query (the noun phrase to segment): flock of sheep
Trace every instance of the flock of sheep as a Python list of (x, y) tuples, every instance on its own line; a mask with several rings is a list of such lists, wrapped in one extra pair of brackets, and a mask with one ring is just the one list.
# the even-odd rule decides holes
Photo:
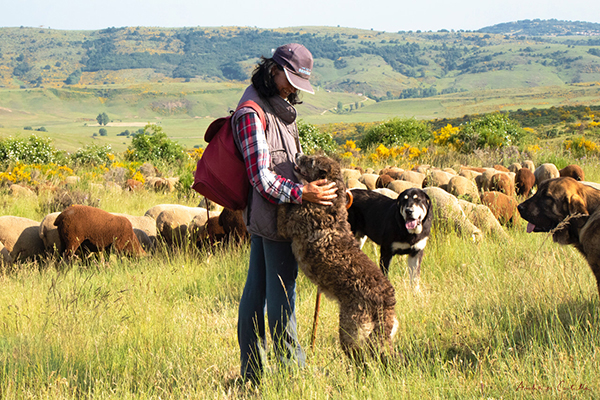
[(394, 199), (403, 191), (411, 187), (423, 188), (434, 204), (434, 222), (445, 224), (459, 233), (479, 241), (485, 234), (493, 234), (506, 239), (507, 234), (503, 227), (517, 224), (520, 218), (517, 208), (518, 203), (530, 196), (534, 187), (542, 181), (561, 176), (570, 176), (580, 181), (584, 181), (584, 173), (579, 166), (571, 165), (560, 170), (553, 164), (547, 163), (536, 167), (530, 159), (521, 163), (514, 163), (508, 167), (497, 165), (487, 168), (460, 166), (457, 170), (450, 168), (441, 169), (424, 165), (407, 170), (395, 167), (387, 167), (377, 173), (372, 170), (360, 171), (356, 169), (343, 169), (344, 179), (348, 188), (361, 188), (379, 191)]
[[(123, 228), (119, 228), (122, 232), (111, 232), (111, 235), (127, 235), (126, 229), (132, 229), (135, 236), (145, 252), (150, 252), (156, 247), (158, 239), (164, 240), (168, 245), (178, 245), (184, 240), (198, 240), (204, 235), (209, 218), (213, 220), (218, 224), (219, 211), (209, 211), (202, 207), (191, 207), (175, 204), (162, 204), (154, 206), (147, 210), (143, 216), (134, 216), (125, 214), (113, 213), (111, 215), (126, 219), (131, 224), (125, 224)], [(0, 260), (6, 265), (14, 262), (27, 261), (46, 254), (63, 254), (65, 250), (65, 244), (55, 223), (61, 212), (55, 212), (47, 215), (40, 222), (26, 218), (14, 216), (0, 216)], [(107, 229), (107, 221), (105, 217), (98, 219), (97, 214), (104, 211), (91, 207), (79, 206), (83, 208), (84, 215), (78, 215), (75, 222), (79, 227), (68, 226), (69, 230), (80, 233), (82, 226), (93, 239), (93, 234), (101, 233)], [(91, 249), (97, 243), (91, 242)]]
[[(478, 240), (488, 233), (504, 238), (508, 236), (502, 225), (516, 224), (520, 217), (517, 210), (518, 201), (527, 198), (535, 186), (544, 180), (560, 176), (569, 176), (584, 182), (584, 174), (580, 167), (572, 165), (559, 171), (554, 164), (543, 164), (535, 168), (533, 162), (528, 160), (521, 165), (516, 162), (507, 168), (499, 165), (488, 168), (462, 166), (456, 170), (449, 168), (441, 169), (429, 166), (419, 166), (410, 171), (394, 167), (387, 167), (377, 173), (371, 169), (364, 172), (356, 169), (343, 169), (344, 180), (348, 188), (363, 188), (379, 191), (393, 198), (406, 189), (414, 187), (423, 188), (435, 204), (434, 222), (446, 224), (459, 233)], [(48, 213), (40, 222), (26, 218), (13, 216), (0, 216), (0, 262), (6, 265), (50, 254), (66, 255), (65, 242), (71, 247), (77, 247), (87, 238), (87, 248), (96, 251), (105, 247), (103, 243), (97, 244), (103, 229), (108, 242), (114, 241), (117, 236), (128, 237), (129, 233), (122, 230), (132, 230), (142, 249), (133, 253), (137, 255), (153, 251), (159, 239), (169, 246), (181, 245), (185, 242), (198, 243), (207, 241), (212, 244), (223, 239), (233, 231), (238, 237), (245, 238), (247, 234), (239, 212), (208, 210), (204, 207), (191, 207), (175, 204), (162, 204), (149, 208), (142, 217), (115, 213), (110, 215), (130, 221), (114, 231), (110, 231), (106, 222), (110, 219), (104, 211), (91, 207), (83, 208), (67, 223), (54, 225), (61, 212)], [(76, 241), (69, 240), (69, 236), (80, 236)]]

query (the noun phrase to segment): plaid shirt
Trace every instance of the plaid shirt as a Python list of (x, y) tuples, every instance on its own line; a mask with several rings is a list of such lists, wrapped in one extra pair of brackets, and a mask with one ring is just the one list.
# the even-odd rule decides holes
[(270, 202), (275, 204), (286, 203), (302, 204), (302, 184), (298, 184), (275, 173), (269, 169), (271, 162), (271, 157), (263, 127), (257, 114), (253, 112), (249, 112), (240, 117), (236, 126), (242, 148), (242, 154), (245, 161), (248, 177), (252, 186), (264, 197)]

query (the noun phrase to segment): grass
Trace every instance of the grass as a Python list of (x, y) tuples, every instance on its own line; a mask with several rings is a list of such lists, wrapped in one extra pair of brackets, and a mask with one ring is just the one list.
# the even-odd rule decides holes
[[(401, 327), (394, 346), (406, 356), (405, 366), (394, 362), (386, 368), (372, 363), (367, 370), (356, 368), (343, 356), (337, 337), (337, 305), (329, 299), (322, 303), (315, 349), (309, 349), (316, 288), (301, 274), (298, 281), (298, 319), (300, 340), (308, 355), (306, 369), (270, 372), (258, 390), (244, 386), (239, 380), (239, 353), (236, 336), (237, 310), (245, 279), (249, 253), (248, 247), (229, 247), (209, 253), (191, 249), (174, 250), (161, 247), (156, 253), (138, 260), (111, 255), (68, 264), (51, 259), (21, 264), (0, 274), (2, 289), (0, 293), (0, 396), (4, 399), (44, 398), (55, 399), (78, 398), (118, 399), (243, 398), (287, 399), (490, 398), (598, 398), (600, 394), (600, 335), (599, 300), (594, 278), (584, 259), (573, 248), (554, 244), (546, 234), (525, 234), (523, 224), (508, 231), (510, 239), (504, 241), (488, 236), (480, 244), (434, 225), (422, 266), (423, 294), (414, 294), (410, 288), (405, 257), (394, 257), (390, 277), (396, 290), (397, 312)], [(125, 193), (118, 195), (102, 195), (101, 208), (141, 215), (150, 205), (180, 201), (168, 195)], [(2, 213), (41, 219), (35, 200), (22, 201), (3, 196)], [(378, 250), (370, 242), (363, 248), (374, 261), (378, 259)]]

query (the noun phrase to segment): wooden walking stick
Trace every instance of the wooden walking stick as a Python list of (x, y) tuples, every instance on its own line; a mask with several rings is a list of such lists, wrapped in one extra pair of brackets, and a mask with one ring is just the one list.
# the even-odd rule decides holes
[[(320, 288), (318, 287), (316, 299), (314, 316), (313, 321), (313, 327), (311, 337), (311, 350), (314, 350), (315, 340), (316, 342), (316, 337), (318, 322), (318, 318), (320, 307), (322, 292)], [(352, 205), (353, 199), (352, 194), (350, 190), (346, 190), (347, 203), (346, 206), (347, 210)]]
[(311, 350), (313, 350), (315, 345), (317, 329), (318, 322), (318, 318), (320, 307), (322, 291), (318, 287), (316, 299), (314, 316), (313, 323), (313, 327), (311, 337)]

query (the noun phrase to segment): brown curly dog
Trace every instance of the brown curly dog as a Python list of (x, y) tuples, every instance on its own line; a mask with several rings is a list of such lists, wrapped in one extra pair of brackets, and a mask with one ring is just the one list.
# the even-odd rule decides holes
[(344, 193), (345, 189), (339, 164), (329, 157), (298, 155), (296, 159), (296, 174), (303, 181), (309, 182), (325, 178), (330, 182), (335, 181), (338, 188), (338, 194), (331, 207), (308, 202), (298, 205), (285, 204), (278, 207), (278, 231), (281, 236), (291, 239), (293, 252), (303, 273), (329, 297), (338, 301), (340, 309), (339, 320), (339, 335), (341, 347), (350, 358), (362, 360), (366, 353), (376, 357), (392, 354), (391, 340), (395, 334), (399, 325), (395, 313), (395, 290), (376, 263), (361, 251), (347, 220), (346, 197), (339, 193)]

